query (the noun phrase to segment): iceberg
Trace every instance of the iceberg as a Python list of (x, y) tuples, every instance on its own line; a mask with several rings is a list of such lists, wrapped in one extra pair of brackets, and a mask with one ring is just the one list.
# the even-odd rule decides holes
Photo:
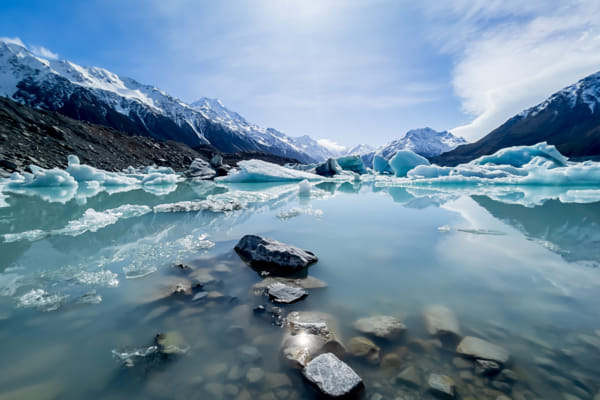
[(379, 155), (375, 155), (373, 159), (373, 169), (375, 172), (382, 173), (387, 173), (389, 174), (394, 173), (393, 172), (389, 164), (388, 160), (383, 157)]
[(337, 158), (337, 162), (340, 167), (344, 170), (354, 172), (361, 175), (369, 173), (368, 172), (363, 162), (363, 161), (359, 155), (350, 155)]
[(238, 168), (231, 170), (228, 175), (221, 177), (215, 178), (216, 181), (223, 182), (272, 182), (301, 181), (305, 179), (311, 181), (318, 180), (322, 180), (323, 178), (315, 174), (303, 171), (288, 168), (275, 164), (259, 160), (248, 160), (238, 162)]
[(298, 195), (302, 197), (309, 197), (311, 193), (311, 190), (312, 186), (309, 181), (305, 179), (300, 182), (298, 186)]
[(550, 166), (566, 166), (568, 158), (562, 155), (553, 145), (548, 145), (545, 141), (535, 145), (529, 146), (517, 146), (504, 148), (491, 155), (481, 157), (471, 162), (474, 164), (485, 165), (485, 164), (508, 165), (516, 167), (522, 167), (537, 158), (551, 162)]
[(30, 165), (31, 174), (26, 172), (22, 174), (14, 172), (9, 179), (8, 186), (10, 188), (35, 187), (64, 187), (77, 186), (76, 180), (67, 172), (58, 168), (46, 169), (34, 165)]
[(390, 168), (393, 170), (396, 177), (405, 177), (409, 171), (417, 166), (422, 165), (430, 165), (429, 161), (425, 158), (415, 153), (410, 150), (400, 150), (390, 159), (389, 164)]

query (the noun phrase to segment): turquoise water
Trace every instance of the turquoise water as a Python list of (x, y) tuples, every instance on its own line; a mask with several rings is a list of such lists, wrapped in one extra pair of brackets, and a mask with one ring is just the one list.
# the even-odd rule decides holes
[[(372, 183), (326, 183), (318, 184), (309, 199), (297, 196), (297, 185), (226, 185), (182, 183), (169, 194), (157, 195), (140, 190), (75, 198), (65, 203), (51, 203), (37, 195), (9, 195), (7, 207), (0, 208), (0, 286), (0, 337), (3, 353), (0, 363), (0, 399), (121, 399), (258, 398), (315, 398), (315, 394), (295, 371), (281, 363), (279, 347), (284, 330), (273, 324), (270, 315), (256, 316), (251, 310), (258, 305), (272, 306), (266, 297), (253, 295), (250, 286), (263, 279), (235, 255), (232, 247), (246, 233), (260, 234), (313, 251), (320, 257), (308, 274), (329, 283), (326, 289), (312, 290), (305, 300), (283, 307), (283, 311), (316, 310), (334, 315), (339, 335), (345, 341), (358, 334), (351, 325), (356, 319), (375, 314), (394, 315), (408, 327), (405, 337), (393, 342), (377, 342), (382, 354), (403, 354), (401, 365), (391, 368), (369, 365), (354, 357), (344, 359), (364, 378), (366, 397), (379, 393), (385, 398), (429, 398), (424, 388), (410, 388), (391, 380), (404, 366), (416, 366), (422, 374), (443, 373), (455, 379), (459, 398), (495, 398), (502, 392), (513, 398), (563, 399), (566, 395), (592, 399), (600, 390), (600, 273), (600, 203), (564, 203), (552, 199), (532, 204), (513, 201), (521, 196), (470, 194), (458, 189), (436, 190), (378, 186)], [(507, 348), (513, 357), (509, 367), (519, 375), (516, 383), (500, 388), (489, 378), (467, 379), (452, 362), (453, 353), (444, 349), (422, 350), (414, 340), (430, 340), (423, 325), (423, 307), (441, 303), (454, 311), (465, 334), (481, 337)], [(133, 367), (124, 366), (113, 354), (149, 348), (158, 332), (178, 331), (190, 349), (184, 354), (166, 359), (137, 359)], [(176, 285), (191, 278), (173, 265), (181, 263), (209, 271), (219, 280), (213, 284), (214, 299), (191, 302), (190, 297), (170, 295)], [(149, 209), (160, 204), (207, 199), (244, 199), (239, 209), (231, 211), (153, 212)], [(241, 345), (255, 346), (262, 358), (245, 364), (241, 359)], [(260, 367), (268, 377), (254, 384), (247, 381), (244, 373), (251, 367)], [(114, 214), (125, 205), (149, 206), (141, 215)], [(529, 199), (542, 189), (529, 189)], [(222, 263), (230, 271), (213, 269)], [(27, 238), (13, 235), (33, 231)]]

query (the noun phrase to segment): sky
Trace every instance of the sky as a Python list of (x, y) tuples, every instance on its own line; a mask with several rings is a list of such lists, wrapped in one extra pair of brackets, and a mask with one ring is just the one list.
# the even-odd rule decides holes
[(56, 1), (10, 0), (0, 2), (0, 36), (18, 39), (41, 56), (65, 59), (87, 66), (98, 66), (157, 87), (189, 103), (203, 97), (218, 98), (249, 121), (265, 127), (272, 127), (294, 136), (308, 134), (317, 139), (330, 140), (348, 146), (365, 143), (377, 146), (403, 136), (406, 130), (428, 126), (437, 130), (449, 130), (472, 141), (484, 136), (513, 115), (540, 102), (559, 89), (600, 69), (600, 0), (452, 0), (405, 0), (116, 0)]

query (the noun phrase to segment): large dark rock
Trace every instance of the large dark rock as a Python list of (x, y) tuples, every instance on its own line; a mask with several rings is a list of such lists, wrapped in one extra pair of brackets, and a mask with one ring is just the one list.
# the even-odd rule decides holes
[(355, 393), (358, 393), (363, 387), (362, 379), (354, 370), (331, 353), (326, 353), (320, 355), (312, 360), (302, 371), (303, 375), (312, 383), (316, 385), (321, 392), (327, 396), (335, 398), (348, 397)]
[(276, 241), (276, 240), (255, 235), (245, 235), (238, 243), (235, 247), (235, 249), (242, 259), (255, 268), (262, 268), (267, 269), (278, 275), (288, 275), (300, 271), (318, 260), (314, 253), (286, 244)]

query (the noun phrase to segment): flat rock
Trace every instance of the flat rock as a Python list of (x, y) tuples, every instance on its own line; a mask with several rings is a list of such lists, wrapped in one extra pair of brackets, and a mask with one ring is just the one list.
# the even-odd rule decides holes
[(274, 283), (279, 282), (283, 283), (287, 285), (296, 287), (304, 289), (314, 289), (325, 288), (328, 286), (327, 283), (311, 276), (308, 276), (304, 278), (296, 278), (272, 277), (268, 277), (257, 283), (252, 286), (252, 292), (256, 295), (262, 295), (267, 287)]
[(374, 344), (371, 340), (365, 337), (361, 336), (357, 336), (352, 338), (348, 341), (346, 346), (349, 354), (356, 357), (363, 358), (368, 362), (372, 364), (378, 364), (380, 357), (380, 348)]
[(510, 357), (509, 352), (503, 348), (499, 346), (478, 338), (470, 336), (466, 336), (459, 344), (456, 350), (459, 354), (474, 358), (494, 361), (502, 364), (506, 364)]
[(462, 336), (460, 330), (459, 324), (453, 311), (442, 305), (432, 305), (425, 308), (424, 313), (425, 326), (429, 334), (434, 336), (445, 337), (449, 336), (459, 338)]
[(346, 396), (361, 389), (363, 385), (362, 380), (354, 370), (331, 353), (325, 353), (316, 357), (306, 365), (302, 372), (306, 379), (315, 384), (322, 393), (331, 397), (339, 397)]
[(430, 391), (439, 396), (447, 398), (454, 398), (455, 394), (455, 384), (453, 380), (449, 377), (445, 375), (435, 374), (430, 374), (428, 378), (428, 387)]
[(302, 299), (308, 295), (308, 292), (304, 289), (293, 286), (288, 285), (280, 282), (275, 282), (270, 285), (266, 288), (266, 292), (269, 296), (272, 301), (279, 303), (283, 303), (288, 304), (293, 303)]
[(393, 339), (397, 337), (406, 330), (406, 326), (401, 321), (394, 317), (390, 316), (379, 315), (377, 316), (360, 319), (354, 322), (354, 328), (364, 334), (374, 336), (378, 338), (389, 339)]
[(246, 374), (246, 378), (247, 382), (251, 384), (255, 384), (263, 380), (265, 376), (265, 373), (263, 369), (258, 367), (253, 367), (255, 368), (250, 368)]
[(246, 235), (239, 241), (235, 247), (235, 251), (239, 254), (241, 258), (253, 267), (264, 267), (270, 269), (275, 273), (284, 275), (293, 273), (307, 267), (318, 260), (317, 256), (313, 253), (269, 238), (265, 238), (257, 235)]
[(414, 366), (410, 366), (404, 369), (396, 376), (396, 381), (403, 383), (409, 386), (417, 387), (421, 387), (421, 378), (419, 373)]

